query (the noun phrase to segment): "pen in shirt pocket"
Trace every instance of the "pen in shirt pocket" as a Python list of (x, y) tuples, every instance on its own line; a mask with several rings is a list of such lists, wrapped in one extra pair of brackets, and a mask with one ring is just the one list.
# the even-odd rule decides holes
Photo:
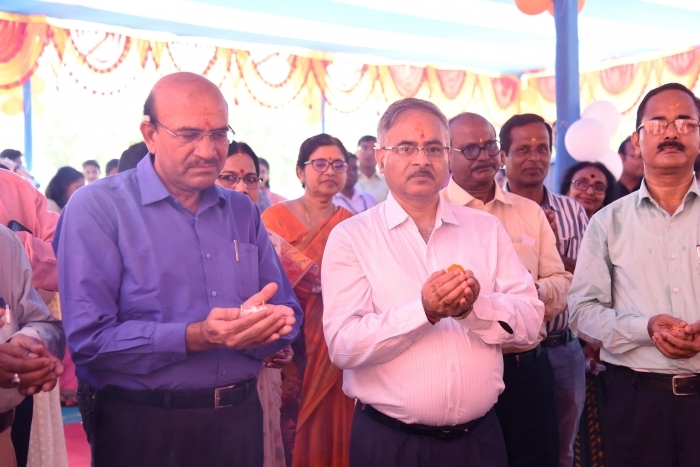
[(700, 245), (697, 245), (696, 248), (696, 250), (698, 258), (698, 263), (700, 263)]
[[(237, 240), (233, 240), (234, 247), (235, 253), (235, 259), (238, 263), (240, 260), (239, 251), (238, 247), (238, 243)], [(698, 248), (699, 248), (700, 251), (700, 245)]]

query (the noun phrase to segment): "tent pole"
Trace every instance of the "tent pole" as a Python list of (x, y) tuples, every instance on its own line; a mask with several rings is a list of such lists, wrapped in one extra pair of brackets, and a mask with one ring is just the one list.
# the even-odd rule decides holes
[(321, 95), (321, 127), (322, 133), (325, 133), (325, 109), (326, 103), (325, 96), (322, 92)]
[(31, 172), (32, 166), (32, 156), (33, 152), (32, 143), (32, 96), (31, 79), (28, 79), (23, 85), (23, 103), (24, 125), (24, 157), (27, 169)]
[(557, 188), (567, 169), (576, 162), (569, 154), (565, 148), (564, 139), (567, 129), (572, 123), (580, 118), (578, 39), (578, 0), (554, 0), (556, 39), (555, 79), (556, 85), (557, 129), (555, 176), (555, 184)]

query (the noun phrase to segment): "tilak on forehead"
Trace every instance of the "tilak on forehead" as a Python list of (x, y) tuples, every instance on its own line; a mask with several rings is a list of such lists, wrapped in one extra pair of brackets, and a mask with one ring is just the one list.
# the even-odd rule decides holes
[(415, 130), (416, 128), (417, 134), (418, 132), (419, 137), (423, 138), (424, 136), (424, 132), (422, 126), (423, 122), (422, 121), (418, 121)]
[(676, 103), (676, 104), (669, 105), (668, 108), (669, 110), (674, 111), (681, 105), (680, 103)]

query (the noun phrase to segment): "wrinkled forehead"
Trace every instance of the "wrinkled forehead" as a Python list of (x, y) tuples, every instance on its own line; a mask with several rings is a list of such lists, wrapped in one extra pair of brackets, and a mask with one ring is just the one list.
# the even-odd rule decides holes
[(662, 119), (673, 120), (677, 118), (687, 118), (698, 119), (700, 116), (696, 105), (692, 97), (681, 90), (671, 89), (662, 92), (650, 98), (645, 107), (642, 117), (643, 121), (655, 119)]
[(392, 144), (413, 143), (417, 144), (427, 142), (439, 142), (447, 145), (449, 135), (448, 131), (438, 117), (428, 112), (417, 110), (409, 110), (398, 117), (387, 133), (388, 144)]
[(451, 140), (462, 144), (481, 143), (496, 139), (496, 133), (494, 127), (487, 121), (483, 119), (469, 118), (464, 118), (454, 121), (450, 126), (450, 134)]

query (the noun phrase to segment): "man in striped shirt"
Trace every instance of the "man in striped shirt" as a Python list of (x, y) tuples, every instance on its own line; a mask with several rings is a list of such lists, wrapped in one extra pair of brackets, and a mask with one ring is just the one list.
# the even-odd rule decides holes
[[(506, 190), (534, 201), (543, 208), (557, 239), (557, 246), (566, 270), (573, 273), (579, 249), (588, 221), (585, 211), (581, 205), (571, 198), (550, 192), (543, 184), (550, 165), (552, 142), (552, 127), (539, 116), (532, 113), (512, 116), (502, 127), (499, 135), (503, 150), (506, 155), (506, 173), (508, 180)], [(571, 467), (573, 460), (573, 445), (585, 400), (585, 361), (579, 341), (571, 332), (568, 325), (569, 313), (567, 309), (547, 324), (547, 337), (543, 342), (554, 372), (556, 410), (559, 428), (559, 467)]]

